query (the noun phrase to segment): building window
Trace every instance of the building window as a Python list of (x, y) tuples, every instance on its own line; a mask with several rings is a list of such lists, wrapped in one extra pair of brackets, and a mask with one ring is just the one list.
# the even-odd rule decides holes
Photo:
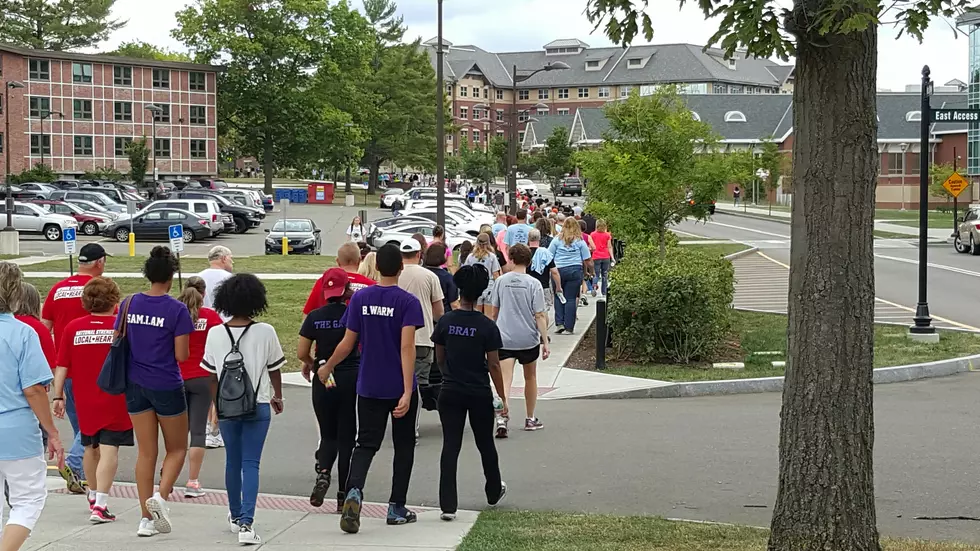
[(80, 83), (92, 83), (92, 65), (88, 63), (72, 63), (73, 78), (73, 82)]
[(47, 116), (50, 112), (50, 98), (46, 97), (41, 97), (33, 96), (29, 98), (29, 117), (39, 118), (43, 116)]
[(114, 85), (119, 86), (132, 86), (132, 67), (126, 66), (113, 66), (113, 75)]
[(74, 155), (79, 156), (92, 156), (94, 152), (93, 140), (93, 136), (74, 136)]
[(482, 113), (480, 109), (474, 107), (473, 112), (473, 120), (480, 120)]
[(155, 122), (170, 123), (170, 104), (156, 104), (160, 109), (160, 111), (153, 111), (153, 118)]
[(4, 153), (3, 152), (4, 142), (4, 134), (2, 133), (0, 133), (0, 154)]
[(627, 86), (622, 86), (621, 88), (620, 86), (619, 94), (621, 98), (626, 98), (630, 96), (631, 91), (631, 87)]
[(906, 162), (906, 168), (905, 172), (909, 175), (920, 175), (920, 153), (907, 153)]
[(119, 157), (123, 157), (127, 156), (127, 150), (129, 146), (133, 141), (133, 138), (129, 137), (115, 137), (114, 142), (115, 156)]
[(206, 112), (207, 110), (206, 106), (195, 106), (191, 105), (189, 109), (189, 120), (190, 124), (202, 125), (207, 124), (207, 116)]
[(35, 80), (46, 81), (50, 80), (50, 60), (29, 59), (29, 80)]
[(468, 87), (466, 86), (460, 86), (459, 91), (459, 96), (462, 97), (467, 97), (468, 95)]
[(888, 153), (887, 166), (887, 173), (890, 175), (902, 175), (904, 170), (902, 155), (904, 154), (900, 153)]
[(740, 85), (731, 85), (729, 88), (729, 93), (734, 94), (742, 94), (743, 92), (743, 87)]
[(720, 84), (716, 83), (714, 84), (713, 85), (713, 93), (718, 94), (726, 94), (728, 91), (728, 86), (725, 84)]
[(559, 88), (557, 93), (558, 95), (558, 99), (568, 99), (569, 95), (569, 89), (567, 88)]
[(598, 97), (601, 98), (609, 98), (610, 96), (610, 88), (605, 86), (603, 87), (599, 87), (598, 92)]
[(529, 90), (524, 89), (526, 90), (519, 90), (518, 93), (518, 99), (521, 100), (528, 100), (529, 98)]
[(461, 130), (460, 133), (460, 140), (462, 144), (467, 144), (467, 146), (469, 142), (468, 137), (468, 131), (466, 130)]
[(578, 98), (588, 98), (589, 96), (589, 88), (578, 88)]
[(527, 112), (520, 112), (518, 116), (518, 121), (522, 123), (528, 121), (526, 120), (530, 117), (529, 116)]
[(189, 89), (193, 91), (206, 91), (206, 77), (205, 73), (201, 72), (189, 72)]
[(132, 108), (132, 102), (114, 102), (114, 121), (133, 121)]
[(504, 111), (501, 109), (497, 109), (496, 112), (496, 121), (501, 122), (504, 120)]
[(601, 66), (598, 60), (588, 60), (586, 63), (586, 68), (589, 69), (597, 69)]
[(207, 144), (206, 140), (192, 139), (190, 142), (190, 158), (207, 158)]
[(538, 92), (538, 99), (540, 100), (544, 100), (549, 98), (549, 90), (547, 89), (539, 89)]
[(483, 97), (484, 99), (488, 99), (489, 97), (489, 87), (486, 87), (486, 85), (483, 89)]
[(496, 89), (495, 92), (495, 96), (497, 100), (503, 100), (504, 98), (504, 93), (502, 89)]
[(537, 115), (548, 115), (549, 113), (549, 109), (542, 109), (538, 108), (536, 112)]
[(154, 141), (154, 157), (157, 158), (162, 157), (169, 158), (171, 155), (171, 140), (168, 138), (156, 138)]
[(524, 131), (519, 131), (518, 142), (523, 144), (525, 133)]
[(460, 107), (459, 110), (460, 115), (460, 119), (464, 119), (462, 120), (468, 119), (468, 108), (466, 107)]
[(91, 120), (93, 117), (92, 100), (73, 100), (73, 118), (79, 120)]
[(473, 142), (477, 144), (480, 144), (480, 139), (481, 135), (479, 130), (473, 130)]
[(170, 71), (167, 69), (152, 69), (152, 88), (159, 88), (170, 89)]
[(557, 114), (560, 115), (568, 115), (569, 113), (569, 109), (567, 108), (561, 108), (557, 109)]
[[(41, 147), (42, 141), (42, 135), (32, 134), (30, 137), (31, 151), (31, 155), (41, 155), (42, 151)], [(51, 153), (51, 135), (43, 135), (43, 154), (50, 155)]]

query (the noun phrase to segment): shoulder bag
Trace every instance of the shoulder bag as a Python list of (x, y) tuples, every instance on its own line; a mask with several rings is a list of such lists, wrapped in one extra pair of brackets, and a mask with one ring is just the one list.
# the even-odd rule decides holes
[(128, 382), (128, 372), (130, 357), (130, 347), (127, 336), (128, 318), (128, 311), (134, 295), (130, 295), (124, 302), (120, 315), (119, 328), (116, 332), (114, 339), (97, 379), (97, 386), (106, 393), (112, 395), (120, 395), (125, 393)]

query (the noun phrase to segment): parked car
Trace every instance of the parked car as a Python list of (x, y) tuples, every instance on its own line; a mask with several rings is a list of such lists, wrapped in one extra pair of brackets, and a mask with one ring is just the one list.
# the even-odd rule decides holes
[(77, 199), (70, 199), (63, 202), (76, 206), (84, 211), (84, 212), (91, 213), (106, 217), (112, 222), (120, 217), (120, 213), (111, 211), (95, 203), (88, 201)]
[[(180, 199), (168, 198), (162, 200), (156, 201), (147, 206), (145, 210), (138, 214), (161, 209), (189, 211), (202, 218), (209, 219), (209, 228), (215, 237), (225, 230), (225, 222), (224, 217), (217, 202), (212, 200), (204, 199)], [(231, 227), (234, 228), (233, 221)]]
[(93, 236), (99, 235), (112, 220), (110, 217), (94, 213), (87, 212), (80, 207), (70, 203), (60, 201), (42, 200), (33, 200), (32, 203), (40, 206), (49, 212), (62, 215), (69, 216), (75, 219), (78, 224), (79, 231), (84, 235)]
[[(492, 224), (492, 220), (488, 222), (487, 220), (468, 217), (459, 210), (447, 207), (445, 211), (446, 230), (469, 235), (473, 237), (478, 236), (481, 227), (486, 224)], [(400, 214), (429, 219), (434, 225), (437, 219), (437, 210), (434, 206), (404, 211)]]
[(322, 243), (321, 244), (320, 230), (311, 219), (278, 219), (271, 229), (266, 229), (268, 235), (265, 241), (265, 254), (282, 254), (282, 241), (284, 236), (288, 239), (287, 246), (287, 254), (309, 254), (320, 255)]
[(261, 192), (262, 198), (262, 206), (266, 212), (272, 211), (274, 207), (274, 199), (272, 195)]
[(377, 220), (373, 222), (369, 222), (366, 235), (369, 236), (377, 229), (382, 229), (392, 225), (404, 223), (405, 221), (412, 220), (423, 222), (431, 222), (430, 219), (418, 216), (406, 215), (399, 214), (397, 215), (382, 219)]
[[(399, 244), (404, 240), (409, 238), (418, 233), (426, 237), (430, 243), (432, 239), (435, 223), (429, 220), (409, 219), (403, 219), (402, 223), (397, 222), (381, 227), (376, 227), (367, 239), (368, 245), (376, 249), (389, 243)], [(447, 245), (452, 251), (456, 251), (464, 241), (472, 240), (472, 237), (452, 230), (447, 230), (445, 236)]]
[(228, 184), (224, 180), (218, 179), (197, 179), (196, 181), (203, 187), (213, 190), (217, 190), (227, 188)]
[(573, 195), (582, 196), (583, 191), (583, 187), (581, 179), (577, 177), (566, 177), (561, 180), (559, 184), (559, 195), (562, 196)]
[(516, 179), (516, 186), (517, 190), (525, 194), (532, 196), (538, 195), (540, 192), (537, 184), (535, 184), (532, 180), (523, 178)]
[(219, 206), (221, 212), (228, 215), (232, 218), (233, 229), (235, 233), (244, 234), (250, 229), (259, 227), (266, 215), (263, 209), (256, 207), (249, 207), (234, 203), (220, 193), (211, 192), (207, 190), (196, 191), (184, 189), (184, 191), (174, 192), (168, 198), (202, 199), (215, 201)]
[(19, 187), (26, 192), (34, 192), (38, 198), (48, 198), (53, 191), (58, 191), (58, 188), (50, 184), (44, 183), (28, 182), (30, 183), (23, 183), (19, 184)]
[(181, 224), (184, 230), (184, 242), (189, 243), (212, 236), (210, 219), (198, 215), (192, 212), (176, 209), (159, 209), (138, 213), (132, 220), (122, 219), (115, 221), (102, 231), (102, 236), (111, 237), (120, 242), (128, 241), (131, 227), (138, 240), (167, 240), (169, 236), (169, 226)]
[(403, 190), (396, 188), (391, 188), (386, 191), (380, 195), (380, 203), (379, 208), (386, 209), (391, 208), (395, 200), (399, 198), (403, 195)]
[(51, 193), (48, 198), (52, 200), (67, 201), (71, 201), (77, 199), (88, 201), (99, 205), (106, 209), (120, 214), (126, 212), (126, 206), (113, 200), (107, 195), (101, 191), (95, 191), (90, 188), (89, 189), (69, 190), (61, 190)]
[(264, 209), (262, 202), (262, 197), (258, 191), (240, 188), (223, 188), (218, 192), (222, 195), (234, 201), (234, 197), (240, 197), (245, 200), (240, 205)]
[(143, 197), (120, 189), (114, 186), (104, 187), (98, 188), (97, 192), (104, 194), (114, 201), (125, 206), (127, 202), (131, 200), (137, 202), (137, 210), (140, 210), (144, 208), (151, 202)]
[[(26, 202), (16, 201), (14, 205), (14, 210), (12, 216), (13, 227), (20, 232), (41, 234), (49, 241), (58, 241), (62, 239), (62, 231), (67, 228), (77, 228), (78, 224), (73, 217), (49, 212), (40, 206)], [(7, 212), (5, 201), (0, 206), (0, 214), (5, 218)]]
[(959, 253), (969, 253), (973, 255), (980, 255), (980, 209), (976, 208), (970, 208), (963, 216), (958, 218), (957, 231), (954, 236), (953, 247)]
[(80, 186), (80, 182), (77, 180), (64, 179), (62, 180), (56, 180), (49, 184), (58, 189), (65, 190), (74, 189), (78, 189)]

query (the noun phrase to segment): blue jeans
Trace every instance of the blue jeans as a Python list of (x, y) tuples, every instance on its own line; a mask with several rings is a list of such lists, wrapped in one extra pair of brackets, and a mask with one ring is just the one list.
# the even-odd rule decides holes
[(71, 379), (66, 379), (64, 386), (65, 405), (66, 413), (74, 434), (73, 440), (70, 448), (66, 456), (66, 464), (81, 478), (85, 480), (83, 465), (84, 446), (81, 443), (81, 434), (79, 428), (77, 414), (73, 396)]
[(253, 524), (259, 485), (259, 472), (260, 460), (271, 420), (271, 409), (269, 403), (257, 404), (256, 412), (250, 417), (228, 420), (219, 420), (220, 431), (224, 441), (226, 453), (225, 483), (228, 495), (230, 514), (242, 524), (249, 525)]
[(611, 259), (595, 259), (594, 261), (596, 278), (596, 286), (600, 285), (599, 281), (601, 278), (601, 292), (605, 297), (608, 289), (609, 271), (611, 263)]
[(556, 312), (556, 324), (563, 327), (570, 332), (574, 330), (577, 308), (577, 298), (583, 279), (584, 273), (584, 269), (582, 265), (576, 265), (567, 267), (559, 268), (562, 290), (566, 300), (564, 305), (556, 300), (555, 304)]

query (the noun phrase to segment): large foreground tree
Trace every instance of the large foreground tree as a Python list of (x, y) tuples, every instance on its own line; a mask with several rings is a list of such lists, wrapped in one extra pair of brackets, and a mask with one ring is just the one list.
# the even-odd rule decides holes
[[(874, 415), (872, 381), (874, 328), (874, 290), (873, 223), (877, 169), (876, 81), (879, 25), (883, 18), (896, 21), (902, 30), (920, 39), (931, 15), (951, 17), (970, 5), (966, 0), (937, 0), (929, 2), (858, 0), (794, 0), (790, 9), (774, 0), (697, 0), (706, 16), (721, 16), (720, 29), (710, 40), (732, 57), (740, 47), (755, 56), (795, 57), (792, 235), (789, 304), (788, 355), (780, 428), (778, 489), (769, 544), (771, 551), (878, 551), (873, 470)], [(587, 16), (613, 40), (627, 45), (641, 32), (649, 39), (654, 34), (648, 0), (587, 0)]]
[(111, 18), (110, 14), (116, 0), (1, 0), (0, 5), (0, 40), (26, 47), (60, 51), (94, 46), (107, 39), (112, 32), (124, 26), (126, 21)]

